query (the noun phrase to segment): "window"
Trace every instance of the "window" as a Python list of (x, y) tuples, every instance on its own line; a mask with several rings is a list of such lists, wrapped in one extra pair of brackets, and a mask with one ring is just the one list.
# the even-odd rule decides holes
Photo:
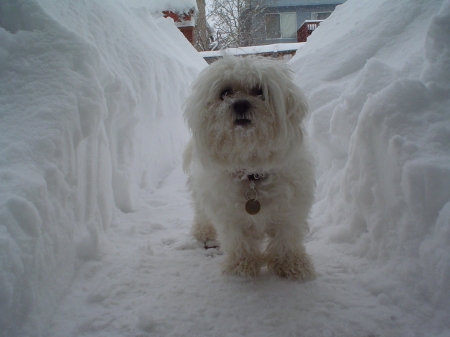
[(277, 38), (281, 38), (280, 23), (280, 21), (279, 14), (268, 14), (265, 16), (266, 32), (266, 38), (272, 38), (270, 39)]
[(296, 38), (297, 25), (296, 18), (296, 13), (277, 13), (275, 14), (266, 14), (265, 18), (266, 32), (266, 39), (291, 38)]
[(332, 12), (312, 12), (311, 15), (311, 19), (314, 20), (324, 20), (330, 16)]

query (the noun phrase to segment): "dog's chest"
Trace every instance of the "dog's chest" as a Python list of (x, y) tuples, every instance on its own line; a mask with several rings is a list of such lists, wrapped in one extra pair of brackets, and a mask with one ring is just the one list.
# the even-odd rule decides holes
[[(245, 217), (250, 220), (259, 221), (270, 218), (281, 210), (283, 201), (286, 199), (285, 193), (287, 189), (282, 180), (279, 174), (265, 174), (264, 176), (256, 177), (238, 176), (234, 174), (218, 174), (218, 172), (204, 172), (197, 181), (198, 192), (200, 192), (202, 201), (208, 208), (212, 212), (216, 214), (223, 214), (227, 216)], [(250, 208), (246, 206), (249, 201), (253, 204)], [(259, 206), (253, 205), (259, 203)]]
[(265, 214), (267, 210), (271, 208), (273, 191), (273, 185), (270, 177), (266, 174), (253, 173), (242, 176), (234, 177), (234, 178), (230, 185), (236, 201), (234, 205), (237, 211), (244, 211), (249, 215)]

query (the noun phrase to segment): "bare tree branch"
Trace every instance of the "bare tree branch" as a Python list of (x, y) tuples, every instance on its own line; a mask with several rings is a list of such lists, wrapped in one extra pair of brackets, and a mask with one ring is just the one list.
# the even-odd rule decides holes
[(255, 17), (262, 14), (266, 8), (266, 0), (212, 0), (209, 8), (208, 19), (212, 24), (214, 28), (216, 41), (221, 48), (246, 46), (251, 44), (253, 33), (262, 27), (255, 27)]

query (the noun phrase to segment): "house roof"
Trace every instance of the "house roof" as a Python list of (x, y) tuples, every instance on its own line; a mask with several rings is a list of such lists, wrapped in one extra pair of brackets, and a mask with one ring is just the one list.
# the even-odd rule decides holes
[(187, 13), (194, 8), (197, 12), (197, 7), (196, 0), (127, 0), (126, 2), (128, 7), (142, 7), (146, 8), (150, 10), (150, 12), (154, 12), (171, 11), (175, 13)]
[(267, 0), (266, 6), (269, 7), (278, 7), (299, 6), (320, 5), (331, 5), (329, 4), (335, 5), (344, 3), (347, 0)]
[(304, 42), (300, 43), (285, 43), (265, 45), (244, 47), (233, 48), (229, 48), (224, 50), (210, 51), (204, 51), (200, 53), (203, 58), (218, 57), (222, 57), (226, 55), (233, 55), (237, 56), (242, 55), (255, 55), (260, 54), (281, 52), (290, 51), (295, 51), (304, 45)]

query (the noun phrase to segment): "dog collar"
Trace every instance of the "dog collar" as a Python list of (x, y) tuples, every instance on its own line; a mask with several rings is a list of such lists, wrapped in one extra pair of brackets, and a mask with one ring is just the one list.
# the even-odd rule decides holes
[(247, 201), (245, 204), (245, 210), (249, 215), (253, 215), (258, 214), (261, 208), (261, 204), (258, 200), (258, 194), (255, 185), (255, 181), (259, 180), (266, 177), (266, 173), (254, 173), (250, 174), (245, 170), (241, 170), (236, 172), (236, 176), (242, 181), (247, 179), (249, 182), (249, 186), (246, 192), (246, 197)]
[(248, 173), (248, 171), (244, 169), (242, 170), (237, 170), (233, 175), (239, 179), (240, 180), (245, 180), (254, 181), (259, 180), (266, 177), (268, 175), (265, 173)]
[(247, 175), (247, 179), (250, 181), (254, 181), (258, 180), (262, 178), (265, 178), (266, 175), (264, 173), (258, 174), (260, 173), (253, 173), (255, 174), (251, 174)]

